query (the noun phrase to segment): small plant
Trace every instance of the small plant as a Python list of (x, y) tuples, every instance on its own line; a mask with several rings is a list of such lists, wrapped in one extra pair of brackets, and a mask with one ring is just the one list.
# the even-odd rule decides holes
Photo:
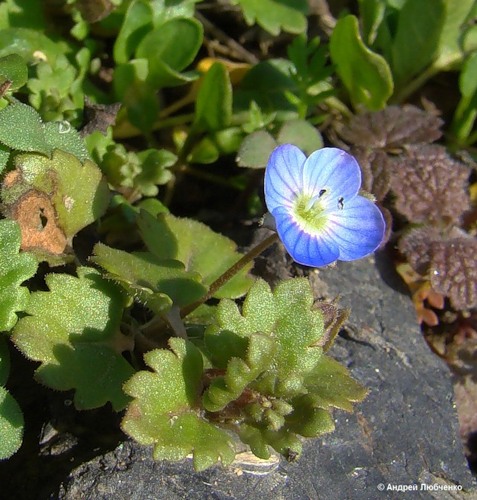
[[(0, 458), (9, 458), (21, 445), (24, 421), (14, 390), (15, 366), (9, 366), (12, 345), (36, 364), (35, 380), (54, 390), (71, 391), (76, 409), (86, 410), (108, 405), (122, 416), (122, 431), (141, 443), (153, 446), (156, 459), (180, 460), (191, 453), (197, 470), (234, 461), (237, 439), (248, 445), (256, 457), (267, 458), (273, 449), (290, 459), (301, 454), (302, 440), (334, 430), (333, 409), (350, 411), (368, 392), (327, 354), (349, 312), (316, 299), (306, 277), (284, 280), (273, 287), (252, 273), (255, 258), (273, 244), (283, 244), (294, 264), (314, 267), (366, 257), (391, 240), (397, 268), (410, 288), (420, 318), (433, 327), (466, 324), (455, 337), (467, 336), (477, 307), (475, 150), (476, 88), (475, 2), (471, 0), (361, 1), (336, 18), (319, 16), (324, 37), (307, 37), (310, 6), (305, 0), (233, 0), (215, 5), (218, 15), (233, 15), (237, 30), (248, 30), (241, 46), (206, 18), (210, 5), (199, 0), (111, 0), (107, 2), (72, 1), (8, 0), (0, 5), (0, 282)], [(426, 111), (406, 101), (438, 74), (459, 72), (455, 96), (456, 109), (440, 114), (426, 98)], [(262, 223), (272, 232), (245, 253), (226, 235), (239, 218), (257, 222), (267, 210)]]

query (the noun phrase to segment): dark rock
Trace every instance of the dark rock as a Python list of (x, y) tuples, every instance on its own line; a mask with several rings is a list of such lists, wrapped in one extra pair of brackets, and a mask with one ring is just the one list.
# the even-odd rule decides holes
[[(462, 485), (464, 489), (473, 489), (475, 483), (469, 471), (460, 441), (450, 376), (446, 366), (428, 349), (416, 322), (414, 309), (409, 297), (388, 285), (400, 285), (395, 277), (378, 272), (393, 268), (380, 257), (376, 266), (370, 260), (339, 264), (334, 268), (311, 272), (310, 277), (319, 295), (324, 293), (329, 297), (341, 294), (341, 304), (353, 308), (346, 328), (338, 338), (330, 353), (350, 369), (354, 377), (370, 389), (369, 395), (353, 414), (335, 411), (336, 429), (334, 433), (306, 443), (303, 454), (296, 463), (274, 460), (263, 465), (239, 462), (228, 469), (217, 467), (195, 474), (189, 460), (178, 463), (157, 463), (151, 459), (151, 450), (126, 441), (113, 451), (77, 467), (61, 485), (59, 497), (63, 499), (168, 499), (306, 499), (313, 498), (342, 499), (403, 498), (403, 491), (391, 491), (388, 486), (418, 485), (412, 498), (457, 498), (444, 492), (421, 490), (421, 483), (441, 488)], [(380, 484), (384, 485), (385, 492), (377, 491)]]

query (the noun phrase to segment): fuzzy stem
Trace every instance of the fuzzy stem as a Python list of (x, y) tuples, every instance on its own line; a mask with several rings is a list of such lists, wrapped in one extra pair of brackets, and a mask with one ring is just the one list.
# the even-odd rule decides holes
[(180, 314), (182, 318), (186, 316), (208, 300), (228, 281), (265, 250), (273, 244), (278, 241), (278, 237), (277, 233), (273, 233), (243, 255), (241, 259), (239, 260), (227, 270), (212, 283), (207, 293), (202, 298), (191, 304), (182, 308)]

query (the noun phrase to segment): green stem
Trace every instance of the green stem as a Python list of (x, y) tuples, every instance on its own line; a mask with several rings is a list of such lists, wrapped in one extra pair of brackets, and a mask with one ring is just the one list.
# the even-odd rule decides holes
[(265, 250), (273, 244), (278, 241), (278, 237), (277, 233), (273, 233), (247, 252), (243, 257), (228, 269), (211, 284), (207, 293), (202, 298), (191, 304), (182, 308), (180, 312), (181, 318), (185, 317), (201, 305), (214, 296), (217, 291), (226, 283), (249, 263), (252, 261)]

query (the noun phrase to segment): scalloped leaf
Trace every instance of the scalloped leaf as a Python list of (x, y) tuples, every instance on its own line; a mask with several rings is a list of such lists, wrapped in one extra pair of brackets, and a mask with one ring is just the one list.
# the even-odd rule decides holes
[(467, 190), (469, 173), (469, 168), (451, 158), (444, 147), (436, 145), (416, 145), (407, 147), (404, 154), (400, 155), (393, 163), (391, 175), (391, 188), (396, 197), (395, 208), (411, 222), (446, 223), (458, 221), (461, 216), (470, 206), (469, 196)]
[(351, 378), (347, 369), (335, 360), (327, 356), (323, 356), (315, 366), (311, 372), (306, 375), (305, 384), (313, 400), (313, 407), (319, 407), (325, 409), (336, 408), (351, 412), (353, 409), (352, 403), (360, 402), (366, 397), (368, 390)]
[(37, 262), (33, 255), (25, 253), (19, 253), (21, 237), (20, 228), (16, 222), (8, 220), (0, 220), (0, 331), (9, 331), (15, 324), (18, 318), (16, 313), (20, 311), (24, 311), (28, 303), (29, 293), (27, 288), (20, 286), (21, 283), (30, 278), (36, 273), (37, 267)]
[(198, 407), (202, 379), (203, 365), (201, 353), (194, 345), (182, 339), (172, 338), (169, 342), (172, 351), (159, 349), (147, 353), (144, 357), (146, 363), (154, 372), (142, 371), (135, 374), (124, 386), (126, 393), (134, 398), (127, 411), (122, 423), (123, 430), (141, 444), (154, 445), (154, 459), (180, 460), (192, 452), (195, 470), (202, 470), (219, 461), (226, 465), (230, 464), (236, 455), (229, 435), (202, 418)]
[(465, 310), (477, 307), (477, 268), (475, 262), (477, 251), (477, 239), (470, 237), (464, 237), (450, 239), (446, 241), (439, 241), (433, 242), (432, 249), (432, 257), (429, 274), (432, 287), (437, 292), (449, 297), (451, 303), (454, 308), (458, 310)]
[(278, 35), (281, 30), (291, 33), (297, 34), (305, 32), (307, 25), (308, 4), (306, 0), (232, 0), (232, 4), (240, 5), (246, 21), (250, 26), (256, 23), (273, 35)]
[(121, 356), (121, 352), (129, 347), (129, 341), (120, 331), (120, 324), (124, 302), (124, 298), (119, 288), (114, 284), (104, 279), (94, 268), (78, 268), (77, 277), (64, 274), (49, 274), (45, 279), (49, 291), (33, 292), (26, 310), (27, 315), (19, 320), (13, 332), (13, 342), (29, 358), (42, 363), (34, 374), (41, 383), (58, 390), (66, 390), (75, 389), (74, 403), (78, 409), (89, 409), (99, 407), (110, 401), (115, 411), (124, 408), (129, 400), (122, 390), (122, 384), (133, 374), (133, 369), (125, 359)]
[[(187, 271), (200, 274), (203, 285), (209, 286), (214, 281), (243, 256), (236, 251), (236, 244), (230, 239), (215, 232), (204, 224), (191, 219), (174, 217), (170, 214), (160, 214), (156, 217), (142, 209), (138, 218), (138, 225), (140, 234), (147, 248), (160, 260), (174, 259), (183, 263)], [(250, 264), (218, 290), (214, 297), (221, 298), (234, 298), (242, 296), (250, 287), (253, 281), (248, 273), (252, 265)]]
[(40, 115), (32, 107), (20, 102), (15, 102), (0, 110), (0, 142), (11, 149), (27, 152), (37, 152), (46, 155), (51, 155), (52, 148), (49, 144), (46, 139), (42, 122)]
[(109, 202), (109, 188), (98, 167), (88, 159), (82, 164), (78, 158), (62, 150), (54, 150), (51, 159), (38, 154), (20, 154), (15, 157), (15, 169), (5, 176), (2, 187), (2, 198), (6, 215), (19, 222), (22, 232), (22, 249), (40, 250), (56, 255), (61, 254), (77, 232), (97, 219), (104, 213)]
[[(213, 412), (221, 410), (228, 404), (239, 397), (248, 385), (262, 373), (268, 369), (273, 358), (275, 343), (272, 338), (259, 334), (252, 334), (248, 340), (247, 347), (240, 357), (231, 356), (228, 362), (225, 375), (214, 378), (203, 396), (203, 404), (205, 409)], [(212, 359), (238, 351), (243, 343), (244, 338), (236, 337), (237, 345), (231, 345), (234, 339), (227, 330), (214, 335), (206, 335), (205, 340), (206, 346), (211, 354)]]
[(109, 273), (110, 278), (117, 279), (120, 284), (124, 286), (129, 293), (133, 292), (139, 300), (143, 300), (152, 310), (161, 309), (164, 305), (164, 312), (168, 309), (168, 297), (176, 305), (181, 307), (197, 300), (203, 296), (209, 290), (200, 281), (200, 277), (196, 272), (187, 270), (181, 261), (169, 259), (160, 259), (150, 252), (135, 252), (131, 253), (111, 248), (99, 242), (93, 249), (94, 256), (90, 259)]
[(407, 144), (430, 143), (438, 139), (442, 136), (441, 128), (443, 124), (443, 120), (434, 114), (420, 109), (415, 106), (409, 104), (401, 106), (389, 106), (381, 111), (358, 114), (353, 116), (348, 124), (339, 131), (340, 136), (350, 144), (366, 148), (379, 148), (388, 149), (401, 148)]
[(246, 297), (241, 312), (235, 302), (225, 299), (220, 302), (217, 309), (217, 324), (209, 327), (206, 335), (216, 335), (224, 329), (244, 337), (248, 337), (257, 332), (271, 336), (277, 345), (271, 364), (273, 368), (270, 372), (274, 377), (279, 377), (281, 383), (277, 390), (286, 393), (294, 390), (302, 375), (313, 368), (322, 355), (322, 349), (319, 345), (324, 335), (324, 324), (322, 312), (313, 309), (314, 297), (308, 280), (298, 278), (281, 282), (272, 292), (268, 284), (260, 279), (253, 284)]
[(24, 421), (22, 412), (17, 402), (4, 387), (0, 386), (0, 432), (1, 436), (0, 443), (0, 460), (8, 458), (18, 450), (22, 442)]

